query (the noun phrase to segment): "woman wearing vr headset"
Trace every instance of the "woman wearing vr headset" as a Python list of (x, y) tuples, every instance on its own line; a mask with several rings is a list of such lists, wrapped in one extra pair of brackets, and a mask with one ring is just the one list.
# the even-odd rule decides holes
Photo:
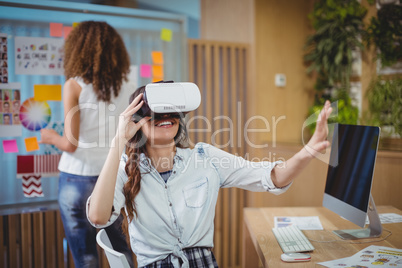
[[(129, 56), (120, 35), (111, 26), (104, 22), (86, 21), (81, 23), (72, 30), (65, 42), (64, 49), (64, 69), (66, 80), (63, 90), (63, 101), (65, 114), (64, 135), (60, 136), (56, 131), (49, 129), (41, 129), (41, 143), (51, 144), (63, 151), (58, 167), (60, 171), (58, 197), (61, 216), (67, 241), (73, 256), (75, 267), (99, 267), (96, 239), (96, 229), (88, 223), (85, 212), (85, 204), (95, 185), (109, 150), (109, 133), (116, 130), (115, 124), (108, 120), (112, 117), (117, 118), (126, 105), (127, 99), (132, 90), (125, 81), (129, 70)], [(124, 218), (120, 217), (117, 222), (106, 229), (109, 237), (115, 249), (125, 254), (130, 264), (134, 267), (131, 248), (127, 245), (120, 223)]]
[(93, 192), (87, 203), (87, 213), (89, 221), (95, 226), (104, 227), (114, 222), (121, 212), (126, 215), (131, 246), (136, 255), (139, 267), (217, 267), (217, 263), (211, 250), (213, 246), (214, 222), (215, 210), (219, 189), (225, 187), (236, 187), (253, 191), (268, 192), (279, 194), (287, 190), (293, 179), (314, 156), (310, 152), (319, 152), (330, 145), (326, 138), (328, 133), (327, 120), (332, 110), (328, 101), (320, 115), (316, 130), (308, 145), (283, 165), (279, 162), (250, 162), (204, 143), (197, 143), (193, 149), (186, 148), (186, 133), (183, 118), (166, 114), (159, 114), (153, 117), (148, 116), (137, 120), (132, 119), (144, 104), (143, 95), (144, 87), (136, 91), (130, 99), (130, 104), (120, 116), (118, 129), (106, 161)]

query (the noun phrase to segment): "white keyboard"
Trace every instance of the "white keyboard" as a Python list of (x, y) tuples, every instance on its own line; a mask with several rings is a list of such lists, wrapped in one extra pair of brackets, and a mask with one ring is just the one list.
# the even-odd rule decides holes
[(314, 247), (298, 227), (294, 225), (278, 228), (273, 228), (272, 230), (278, 242), (284, 253), (303, 252), (310, 251), (314, 250)]

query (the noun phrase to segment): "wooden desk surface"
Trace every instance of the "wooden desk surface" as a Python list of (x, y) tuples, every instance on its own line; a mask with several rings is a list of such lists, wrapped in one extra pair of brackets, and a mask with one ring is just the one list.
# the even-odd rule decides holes
[[(323, 207), (270, 207), (268, 208), (244, 208), (243, 237), (243, 268), (250, 268), (259, 267), (259, 259), (264, 267), (270, 267), (274, 268), (279, 267), (324, 267), (315, 263), (326, 261), (352, 256), (359, 251), (371, 245), (385, 246), (402, 249), (402, 223), (387, 224), (383, 224), (383, 228), (392, 231), (392, 235), (388, 237), (385, 241), (364, 243), (360, 244), (351, 244), (351, 242), (375, 241), (382, 238), (374, 238), (357, 240), (348, 240), (348, 242), (337, 242), (327, 243), (311, 242), (316, 249), (311, 254), (312, 260), (308, 262), (292, 263), (284, 263), (280, 258), (282, 251), (271, 230), (274, 226), (274, 216), (318, 216), (325, 230), (303, 231), (307, 238), (315, 240), (325, 241), (341, 239), (331, 232), (332, 230), (343, 229), (356, 229), (360, 227), (346, 220), (329, 210)], [(402, 214), (402, 211), (390, 206), (377, 206), (378, 213), (393, 213)], [(390, 233), (384, 230), (381, 237), (387, 236)]]

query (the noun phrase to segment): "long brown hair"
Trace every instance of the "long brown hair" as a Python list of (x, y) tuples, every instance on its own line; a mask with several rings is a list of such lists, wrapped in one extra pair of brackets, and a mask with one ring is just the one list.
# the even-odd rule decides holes
[[(140, 156), (143, 152), (147, 156), (145, 139), (146, 139), (141, 130), (139, 130), (128, 142), (126, 146), (126, 154), (128, 157), (126, 164), (125, 169), (128, 179), (123, 188), (123, 192), (125, 196), (125, 200), (126, 214), (123, 210), (122, 213), (125, 217), (127, 212), (127, 220), (123, 221), (123, 231), (128, 235), (127, 229), (128, 225), (126, 225), (134, 219), (134, 216), (138, 218), (138, 215), (135, 202), (135, 198), (140, 191), (141, 187), (141, 173), (139, 167)], [(174, 138), (176, 147), (183, 148), (187, 148), (187, 133), (183, 117), (182, 119), (181, 117), (178, 132)], [(145, 89), (145, 86), (139, 88), (130, 96), (129, 103), (131, 103), (140, 93), (144, 93)]]
[(74, 77), (80, 77), (88, 84), (92, 84), (98, 99), (106, 102), (110, 101), (112, 94), (112, 90), (115, 97), (119, 94), (123, 80), (127, 80), (130, 65), (129, 56), (122, 39), (115, 29), (105, 22), (89, 21), (79, 22), (79, 25), (73, 29), (66, 39), (64, 47), (64, 72), (67, 79)]

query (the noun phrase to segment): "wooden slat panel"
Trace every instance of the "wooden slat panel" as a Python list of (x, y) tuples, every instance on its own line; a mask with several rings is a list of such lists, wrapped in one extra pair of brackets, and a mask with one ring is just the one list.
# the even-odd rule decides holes
[(0, 217), (0, 267), (10, 268), (19, 267), (27, 268), (32, 267), (36, 268), (45, 267), (57, 267), (74, 268), (73, 260), (70, 252), (68, 252), (68, 264), (64, 266), (63, 245), (64, 232), (59, 211), (48, 211), (46, 212), (21, 214), (4, 216)]
[(64, 257), (63, 244), (63, 240), (65, 236), (64, 231), (63, 224), (61, 220), (61, 216), (59, 211), (57, 211), (56, 214), (56, 233), (57, 239), (56, 243), (57, 251), (57, 259), (58, 267), (62, 267), (67, 268), (66, 264), (65, 266), (64, 263)]
[[(222, 210), (223, 224), (223, 258), (222, 263), (223, 267), (229, 267), (229, 258), (230, 254), (229, 249), (230, 243), (229, 238), (230, 240), (229, 214), (230, 204), (229, 193), (229, 189), (222, 189), (223, 211)], [(228, 58), (227, 47), (222, 47), (221, 54), (222, 52), (222, 77), (223, 81), (222, 86), (222, 94), (223, 98), (227, 98), (229, 96), (228, 79), (229, 78), (228, 71), (229, 67), (228, 66)], [(223, 107), (223, 115), (228, 117), (229, 113), (229, 106), (227, 101), (221, 99), (221, 104)], [(226, 144), (229, 138), (229, 134), (226, 130), (223, 133), (223, 144)], [(227, 128), (228, 124), (227, 120), (223, 120), (223, 128)]]
[[(196, 44), (190, 41), (189, 44), (188, 48), (189, 58), (189, 74), (188, 74), (190, 83), (191, 82), (195, 82), (195, 67), (194, 69), (195, 62), (195, 58), (196, 58), (194, 54), (195, 52), (195, 48)], [(194, 144), (195, 137), (195, 133), (190, 131), (189, 134), (189, 138), (190, 144), (191, 146), (193, 142)], [(191, 112), (190, 114), (189, 112), (189, 117), (191, 118), (195, 116), (195, 112)]]
[[(231, 131), (231, 143), (230, 147), (232, 153), (236, 154), (238, 153), (236, 141), (237, 141), (237, 128), (240, 127), (237, 123), (238, 122), (237, 117), (237, 85), (236, 66), (237, 61), (235, 51), (235, 47), (231, 46), (229, 51), (230, 55), (230, 87), (231, 94), (230, 117), (232, 121), (233, 125), (233, 129)], [(239, 223), (242, 221), (237, 221), (238, 217), (238, 209), (240, 204), (238, 202), (238, 189), (232, 187), (230, 198), (230, 211), (231, 215), (230, 216), (231, 220), (230, 229), (230, 267), (236, 266), (238, 253), (238, 246), (240, 242), (238, 238), (239, 231)]]
[(7, 267), (5, 261), (6, 263), (6, 259), (3, 257), (6, 255), (7, 251), (7, 247), (5, 244), (5, 235), (7, 230), (5, 230), (5, 227), (4, 222), (5, 218), (6, 217), (2, 216), (0, 218), (0, 266)]
[[(204, 69), (203, 71), (205, 75), (205, 96), (204, 101), (206, 105), (205, 115), (208, 123), (208, 128), (212, 127), (213, 117), (213, 96), (215, 96), (214, 91), (212, 85), (212, 67), (211, 69), (212, 61), (211, 45), (207, 45), (205, 46), (204, 63), (205, 63), (203, 67)], [(205, 136), (205, 140), (203, 140), (207, 143), (211, 143), (211, 136), (213, 132), (207, 132)]]
[(44, 213), (40, 212), (38, 213), (34, 213), (32, 214), (33, 220), (33, 247), (34, 267), (38, 268), (41, 267), (45, 267), (45, 263), (44, 256), (45, 252), (44, 241), (44, 233), (43, 214)]
[(45, 248), (45, 256), (46, 266), (55, 267), (56, 267), (56, 259), (57, 257), (55, 243), (56, 245), (56, 213), (52, 211), (51, 211), (44, 213), (44, 232), (45, 238), (44, 236)]
[[(216, 207), (215, 228), (215, 244), (214, 242), (215, 248), (214, 253), (216, 254), (216, 258), (219, 265), (221, 265), (221, 261), (223, 257), (222, 245), (224, 244), (222, 232), (222, 218), (221, 214), (222, 208), (222, 195), (219, 194)], [(211, 47), (213, 47), (214, 60), (213, 65), (213, 70), (214, 90), (215, 94), (214, 103), (214, 112), (215, 112), (214, 116), (220, 114), (220, 110), (221, 106), (219, 96), (220, 80), (220, 46), (216, 44)], [(213, 128), (214, 132), (222, 127), (219, 120), (213, 123)], [(221, 143), (221, 137), (213, 137), (216, 139), (215, 142)]]
[[(249, 87), (244, 84), (249, 80), (246, 76), (246, 70), (248, 70), (245, 64), (247, 61), (247, 52), (246, 48), (239, 48), (237, 53), (238, 61), (238, 72), (237, 70), (238, 78), (238, 110), (242, 111), (238, 114), (238, 118), (239, 122), (238, 127), (239, 132), (238, 135), (239, 153), (242, 157), (246, 154), (247, 150), (243, 132), (245, 123), (247, 118), (247, 108), (245, 96), (246, 96), (246, 91)], [(239, 201), (241, 209), (239, 209), (239, 219), (243, 220), (243, 209), (246, 205), (244, 196), (247, 194), (245, 190), (239, 190)], [(237, 254), (237, 264), (239, 267), (242, 263), (243, 254), (240, 253), (242, 249), (239, 243), (239, 254)], [(243, 237), (244, 230), (240, 224), (239, 237)]]
[(21, 240), (22, 262), (22, 267), (33, 267), (32, 237), (32, 219), (31, 214), (23, 214), (19, 217), (21, 217)]
[(8, 226), (9, 230), (8, 239), (8, 249), (9, 267), (18, 267), (17, 253), (19, 250), (18, 248), (19, 246), (17, 242), (17, 234), (19, 233), (18, 226), (18, 215), (9, 215), (8, 218)]
[(238, 141), (240, 148), (240, 154), (244, 156), (246, 152), (246, 143), (244, 137), (244, 127), (243, 129), (247, 116), (247, 108), (245, 99), (245, 95), (246, 89), (245, 82), (247, 79), (245, 76), (245, 70), (247, 69), (245, 65), (245, 58), (244, 60), (245, 54), (242, 52), (246, 49), (242, 48), (239, 48), (237, 52), (238, 62), (238, 66), (237, 64), (238, 70), (238, 84), (239, 82), (238, 98), (239, 102), (238, 107), (242, 112), (239, 116), (240, 123), (238, 136), (239, 140)]
[[(201, 92), (201, 98), (204, 99), (205, 94), (205, 90), (203, 78), (203, 72), (204, 54), (205, 46), (203, 45), (199, 45), (197, 51), (197, 78), (196, 82)], [(201, 105), (200, 106), (197, 110), (197, 115), (200, 116), (204, 116), (205, 114), (205, 101), (202, 101)], [(196, 123), (197, 129), (201, 129), (204, 130), (205, 128), (205, 124), (204, 120), (201, 119), (203, 118), (200, 118), (196, 120), (197, 124)], [(202, 131), (197, 133), (197, 136), (195, 142), (204, 141), (206, 136), (204, 132)]]
[[(200, 133), (195, 136), (194, 142), (207, 142), (233, 154), (243, 155), (247, 151), (244, 147), (243, 126), (245, 119), (244, 101), (246, 80), (244, 70), (246, 69), (243, 51), (247, 49), (245, 45), (201, 40), (189, 40), (189, 73), (190, 81), (194, 82), (199, 86), (202, 96), (202, 105), (193, 116), (205, 116), (212, 127), (211, 133)], [(242, 209), (244, 205), (244, 191), (239, 189), (221, 189), (217, 202), (215, 219), (214, 248), (214, 253), (220, 267), (241, 267), (241, 256), (240, 240), (242, 229), (240, 224), (242, 220)], [(192, 128), (206, 129), (207, 125), (201, 120), (197, 120), (197, 124), (192, 124)], [(192, 56), (197, 57), (192, 60)]]

